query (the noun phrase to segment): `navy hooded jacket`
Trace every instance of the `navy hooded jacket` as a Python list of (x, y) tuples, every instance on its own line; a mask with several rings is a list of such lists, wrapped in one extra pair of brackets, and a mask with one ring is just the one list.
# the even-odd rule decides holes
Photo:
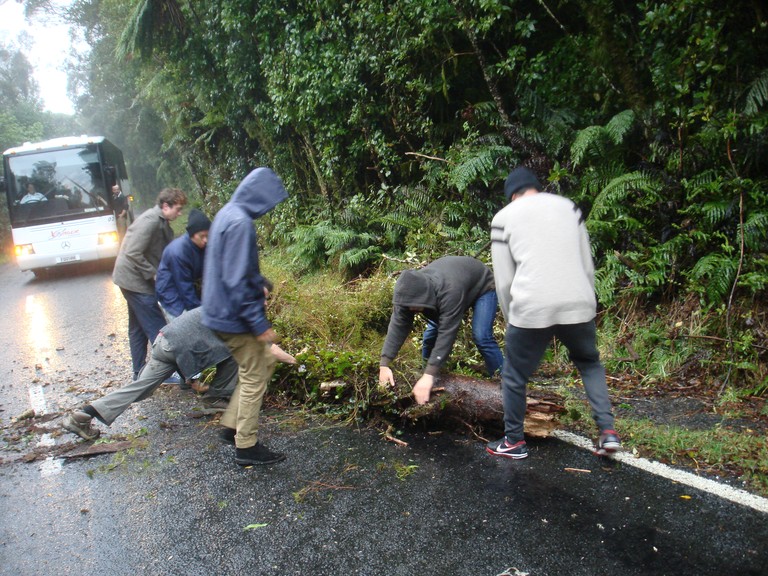
[(216, 215), (209, 231), (204, 268), (202, 301), (203, 311), (202, 323), (210, 329), (225, 333), (236, 334), (250, 333), (260, 335), (271, 327), (265, 312), (264, 279), (260, 272), (257, 239), (253, 220), (267, 213), (289, 196), (279, 178), (270, 168), (257, 168), (247, 175), (238, 186), (230, 200)]
[(164, 250), (157, 272), (155, 284), (157, 298), (162, 307), (175, 317), (180, 315), (186, 310), (191, 310), (200, 306), (201, 302), (197, 292), (197, 285), (202, 279), (205, 251), (192, 242), (188, 234), (184, 234), (171, 242)]

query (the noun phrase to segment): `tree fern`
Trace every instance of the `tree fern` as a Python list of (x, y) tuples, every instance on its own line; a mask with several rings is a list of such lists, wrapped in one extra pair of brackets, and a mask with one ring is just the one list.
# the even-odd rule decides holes
[(744, 112), (749, 116), (756, 115), (768, 102), (768, 69), (766, 69), (750, 84), (745, 101)]
[(594, 200), (588, 221), (597, 220), (605, 217), (608, 213), (620, 214), (628, 210), (632, 204), (629, 200), (630, 195), (636, 193), (648, 194), (656, 198), (661, 185), (652, 175), (639, 171), (635, 171), (620, 176), (611, 180), (600, 192)]

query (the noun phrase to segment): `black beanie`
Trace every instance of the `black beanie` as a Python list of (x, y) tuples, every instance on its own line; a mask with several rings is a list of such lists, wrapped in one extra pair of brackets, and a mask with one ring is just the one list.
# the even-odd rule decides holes
[(505, 196), (508, 202), (512, 195), (524, 189), (533, 188), (540, 192), (541, 185), (535, 174), (527, 168), (523, 167), (518, 167), (509, 174), (505, 182), (504, 189)]
[(204, 213), (196, 209), (192, 209), (189, 214), (186, 230), (190, 237), (197, 233), (197, 232), (210, 230), (211, 222)]

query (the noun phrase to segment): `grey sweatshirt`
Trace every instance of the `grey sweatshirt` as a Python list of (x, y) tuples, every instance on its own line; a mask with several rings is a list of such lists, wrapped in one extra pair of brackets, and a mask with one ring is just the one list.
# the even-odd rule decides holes
[(519, 328), (544, 328), (560, 324), (577, 324), (592, 320), (596, 314), (596, 300), (594, 290), (594, 270), (588, 234), (579, 209), (570, 199), (541, 192), (518, 198), (497, 213), (493, 219), (491, 231), (491, 248), (497, 294), (501, 309), (507, 322)]
[(438, 334), (424, 373), (437, 375), (450, 354), (464, 315), (479, 296), (494, 289), (493, 273), (485, 264), (474, 258), (462, 256), (449, 256), (438, 259), (421, 270), (407, 270), (401, 273), (395, 286), (393, 298), (393, 310), (381, 355), (380, 366), (388, 366), (396, 356), (412, 329), (415, 313), (409, 308), (421, 308), (425, 316), (438, 324)]

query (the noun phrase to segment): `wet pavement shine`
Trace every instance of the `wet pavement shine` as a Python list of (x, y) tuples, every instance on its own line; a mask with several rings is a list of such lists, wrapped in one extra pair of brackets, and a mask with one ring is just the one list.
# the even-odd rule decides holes
[(619, 464), (607, 462), (573, 446), (554, 439), (531, 441), (531, 457), (517, 462), (486, 455), (482, 443), (449, 433), (407, 432), (402, 437), (409, 446), (394, 445), (374, 431), (329, 424), (318, 418), (303, 421), (272, 410), (265, 415), (265, 442), (288, 455), (288, 460), (271, 466), (240, 468), (233, 463), (233, 447), (220, 443), (210, 420), (163, 412), (168, 392), (145, 402), (139, 422), (146, 429), (145, 444), (128, 453), (69, 460), (52, 474), (40, 463), (0, 466), (0, 549), (2, 574), (122, 574), (407, 575), (642, 575), (765, 574), (768, 564), (766, 515)]

